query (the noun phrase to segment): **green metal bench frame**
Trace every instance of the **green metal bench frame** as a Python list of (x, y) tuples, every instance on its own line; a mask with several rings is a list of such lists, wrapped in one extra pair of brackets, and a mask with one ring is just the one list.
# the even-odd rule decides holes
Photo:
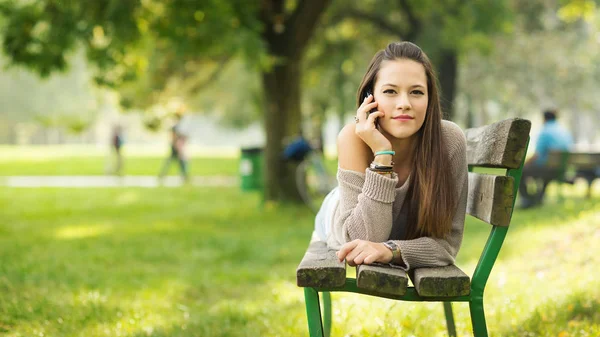
[[(493, 226), (471, 279), (456, 266), (414, 269), (409, 274), (414, 286), (407, 287), (407, 274), (401, 269), (379, 266), (357, 266), (357, 278), (346, 278), (345, 262), (339, 262), (335, 256), (335, 251), (329, 250), (323, 242), (318, 241), (312, 242), (297, 270), (297, 285), (304, 288), (309, 332), (311, 337), (329, 336), (331, 325), (331, 301), (330, 292), (350, 292), (403, 301), (424, 302), (443, 302), (449, 336), (456, 336), (456, 332), (451, 302), (468, 302), (469, 304), (474, 336), (488, 336), (484, 311), (483, 298), (486, 283), (507, 234), (521, 177), (525, 157), (529, 141), (530, 121), (516, 118), (506, 120), (479, 128), (466, 130), (467, 146), (467, 156), (469, 167), (469, 198), (466, 212)], [(507, 169), (505, 175), (492, 175), (473, 173), (475, 167)], [(319, 293), (322, 294), (323, 313), (321, 311)]]

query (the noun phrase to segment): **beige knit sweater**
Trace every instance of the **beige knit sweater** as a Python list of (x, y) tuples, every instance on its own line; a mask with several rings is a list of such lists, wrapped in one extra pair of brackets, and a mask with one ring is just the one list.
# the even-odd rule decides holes
[(451, 232), (443, 239), (424, 237), (411, 240), (403, 240), (406, 226), (406, 214), (400, 214), (410, 181), (410, 176), (401, 187), (397, 188), (398, 178), (396, 174), (389, 178), (367, 170), (363, 173), (338, 168), (339, 200), (333, 211), (333, 226), (327, 240), (328, 246), (338, 250), (344, 243), (357, 239), (379, 242), (383, 242), (392, 239), (399, 245), (405, 266), (400, 267), (405, 270), (422, 267), (443, 266), (453, 264), (462, 241), (468, 189), (468, 170), (466, 156), (466, 139), (460, 127), (450, 121), (442, 121), (442, 138), (448, 154), (448, 167), (456, 184), (456, 196), (459, 200), (453, 218)]

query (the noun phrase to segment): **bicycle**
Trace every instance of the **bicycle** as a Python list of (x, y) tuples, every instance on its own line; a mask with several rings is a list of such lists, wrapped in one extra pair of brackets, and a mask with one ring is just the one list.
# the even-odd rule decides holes
[(323, 201), (327, 194), (337, 186), (337, 180), (335, 176), (328, 171), (322, 153), (313, 150), (308, 153), (298, 166), (296, 170), (296, 184), (299, 192), (304, 202), (313, 212), (317, 213), (320, 208)]

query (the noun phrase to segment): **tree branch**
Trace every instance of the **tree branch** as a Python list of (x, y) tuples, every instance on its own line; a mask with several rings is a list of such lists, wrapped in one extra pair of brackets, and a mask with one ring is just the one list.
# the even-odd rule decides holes
[(299, 57), (303, 52), (308, 43), (309, 40), (313, 33), (319, 19), (329, 4), (331, 0), (300, 0), (295, 9), (288, 20), (287, 28), (285, 32), (286, 50), (286, 54), (290, 55), (293, 54)]
[(215, 70), (203, 81), (198, 82), (191, 85), (191, 86), (187, 91), (191, 93), (196, 93), (202, 90), (210, 85), (213, 85), (215, 81), (220, 75), (226, 67), (227, 62), (231, 59), (231, 55), (227, 55), (219, 60)]
[(404, 40), (410, 41), (414, 41), (418, 32), (419, 32), (421, 26), (421, 22), (419, 20), (416, 16), (408, 2), (405, 0), (399, 0), (400, 7), (404, 13), (406, 15), (410, 25), (407, 32)]
[(286, 0), (262, 0), (260, 8), (259, 16), (260, 20), (264, 25), (262, 35), (263, 39), (268, 41), (272, 40), (275, 34), (274, 27), (277, 20), (283, 20), (284, 2)]
[(350, 18), (354, 19), (361, 20), (368, 22), (375, 26), (381, 30), (390, 34), (397, 36), (401, 39), (404, 39), (404, 34), (402, 34), (402, 29), (385, 20), (381, 17), (371, 13), (366, 12), (353, 8), (345, 8), (332, 18), (332, 22), (335, 24), (341, 21), (345, 18)]

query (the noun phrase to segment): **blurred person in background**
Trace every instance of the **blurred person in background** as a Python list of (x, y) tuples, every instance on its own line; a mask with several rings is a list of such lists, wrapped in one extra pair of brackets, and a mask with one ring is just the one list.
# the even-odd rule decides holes
[(123, 162), (122, 147), (124, 143), (123, 127), (117, 124), (113, 126), (111, 137), (110, 141), (111, 149), (114, 155), (114, 160), (112, 166), (112, 168), (108, 170), (112, 174), (121, 176), (123, 172)]
[[(527, 160), (525, 164), (519, 189), (521, 197), (521, 208), (528, 208), (536, 206), (542, 203), (547, 183), (557, 175), (558, 168), (552, 168), (547, 166), (548, 160), (548, 156), (551, 151), (570, 151), (573, 144), (572, 137), (569, 132), (556, 121), (557, 117), (557, 110), (549, 109), (543, 112), (544, 124), (538, 137), (534, 155)], [(529, 192), (530, 188), (534, 188), (534, 192)]]
[(182, 125), (183, 115), (183, 111), (178, 111), (175, 115), (175, 123), (171, 128), (170, 153), (169, 157), (167, 157), (159, 174), (159, 178), (162, 180), (167, 173), (173, 161), (177, 161), (179, 165), (181, 175), (184, 182), (185, 183), (189, 182), (188, 165), (188, 158), (186, 153), (186, 149), (188, 137), (184, 131)]

